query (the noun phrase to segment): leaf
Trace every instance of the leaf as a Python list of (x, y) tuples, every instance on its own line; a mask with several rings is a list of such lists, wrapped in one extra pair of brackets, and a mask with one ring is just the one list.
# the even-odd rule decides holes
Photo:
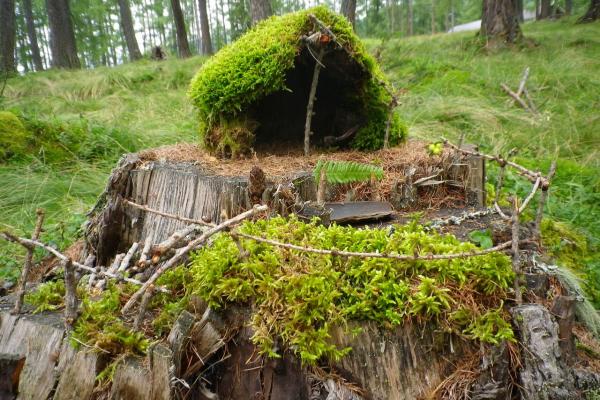
[(491, 235), (491, 233), (489, 229), (485, 230), (479, 230), (473, 231), (469, 233), (469, 237), (471, 241), (479, 245), (483, 249), (487, 249), (493, 247), (493, 241)]

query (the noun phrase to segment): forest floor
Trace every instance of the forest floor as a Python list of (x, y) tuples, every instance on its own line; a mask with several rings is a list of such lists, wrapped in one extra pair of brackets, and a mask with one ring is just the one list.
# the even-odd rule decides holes
[[(576, 25), (574, 19), (529, 23), (523, 26), (529, 45), (489, 54), (482, 50), (473, 32), (414, 37), (409, 39), (366, 40), (369, 49), (380, 56), (384, 70), (402, 93), (397, 111), (408, 125), (411, 137), (434, 142), (443, 136), (456, 140), (463, 132), (468, 142), (479, 144), (486, 152), (503, 153), (514, 147), (518, 149), (518, 161), (532, 168), (547, 170), (552, 158), (559, 157), (558, 170), (548, 208), (548, 216), (561, 223), (555, 231), (564, 230), (552, 244), (551, 254), (575, 254), (580, 271), (587, 273), (586, 279), (600, 281), (600, 50), (600, 24)], [(85, 215), (103, 189), (107, 176), (121, 153), (169, 144), (197, 141), (197, 123), (194, 111), (186, 96), (189, 81), (203, 61), (202, 56), (184, 60), (171, 59), (164, 62), (142, 61), (117, 67), (72, 72), (52, 71), (31, 74), (9, 80), (1, 107), (23, 117), (39, 136), (49, 136), (32, 154), (22, 154), (19, 160), (0, 165), (0, 229), (10, 229), (20, 233), (29, 232), (35, 223), (35, 209), (42, 206), (47, 212), (45, 239), (62, 248), (69, 244), (85, 220)], [(526, 66), (532, 70), (527, 86), (541, 114), (533, 115), (516, 106), (500, 87), (501, 82), (515, 89)], [(13, 258), (15, 249), (0, 242), (0, 279), (15, 279), (20, 261)], [(512, 190), (525, 191), (529, 187), (510, 175), (507, 182)]]

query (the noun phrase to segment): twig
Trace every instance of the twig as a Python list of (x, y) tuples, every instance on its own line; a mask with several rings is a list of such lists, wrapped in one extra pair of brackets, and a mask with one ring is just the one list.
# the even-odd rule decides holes
[[(110, 274), (115, 274), (117, 271), (121, 263), (125, 256), (125, 255), (126, 254), (122, 253), (121, 254), (117, 254), (111, 265), (106, 272)], [(101, 290), (103, 290), (106, 285), (106, 279), (101, 279), (96, 283), (95, 287)]]
[(326, 169), (325, 167), (321, 168), (318, 184), (317, 191), (317, 204), (322, 205), (325, 203), (326, 191), (327, 182), (326, 173)]
[[(18, 287), (17, 292), (17, 296), (14, 307), (11, 313), (17, 315), (15, 314), (20, 314), (26, 290), (26, 286), (28, 279), (30, 270), (32, 266), (33, 256), (33, 248), (28, 248)], [(32, 239), (37, 240), (41, 234), (44, 217), (44, 212), (41, 208), (36, 210), (37, 217), (36, 224), (32, 235)]]
[(185, 227), (173, 233), (170, 237), (166, 239), (162, 242), (152, 247), (151, 252), (153, 256), (162, 255), (166, 253), (172, 248), (177, 245), (180, 241), (197, 230), (201, 229), (201, 226), (197, 224), (193, 224)]
[[(533, 183), (541, 176), (540, 172), (530, 170), (518, 164), (511, 161), (505, 159), (499, 156), (494, 156), (479, 152), (480, 151), (474, 151), (462, 149), (450, 142), (446, 138), (442, 137), (443, 143), (463, 153), (463, 154), (482, 157), (496, 162), (501, 165), (505, 164), (514, 168), (518, 171), (519, 174), (525, 177)], [(542, 177), (542, 182), (541, 180), (542, 187), (549, 184), (546, 178)]]
[(484, 255), (506, 249), (510, 247), (512, 242), (506, 242), (488, 249), (477, 251), (460, 253), (444, 254), (411, 255), (364, 252), (355, 252), (339, 250), (321, 249), (296, 245), (238, 232), (231, 232), (231, 236), (237, 236), (259, 242), (268, 244), (286, 249), (319, 254), (346, 257), (373, 258), (382, 258), (399, 260), (404, 261), (412, 261), (421, 260), (425, 261), (432, 260), (442, 260), (464, 258)]
[(69, 259), (63, 262), (64, 270), (65, 296), (65, 309), (64, 313), (65, 317), (65, 326), (67, 330), (71, 329), (77, 317), (79, 302), (77, 296), (77, 284), (78, 282), (75, 275), (75, 269), (71, 260)]
[(525, 89), (525, 85), (529, 75), (530, 69), (529, 67), (525, 67), (527, 68), (525, 69), (521, 80), (516, 94), (519, 98)]
[[(57, 250), (37, 240), (23, 238), (14, 236), (10, 233), (5, 231), (0, 233), (0, 237), (8, 241), (19, 244), (27, 249), (35, 247), (39, 247), (54, 255), (61, 260), (65, 261), (69, 259), (68, 257)], [(143, 285), (143, 283), (137, 280), (112, 273), (108, 271), (97, 271), (97, 268), (90, 267), (74, 261), (71, 263), (78, 269), (92, 273), (96, 273), (100, 276), (120, 280), (137, 285)], [(169, 291), (163, 288), (159, 288), (160, 292), (169, 293)]]
[(139, 330), (145, 316), (148, 305), (154, 291), (154, 287), (150, 286), (144, 294), (140, 303), (140, 307), (133, 326), (134, 330)]
[(395, 96), (393, 96), (391, 101), (390, 101), (387, 121), (386, 122), (386, 128), (384, 138), (384, 149), (388, 149), (389, 147), (389, 136), (391, 128), (391, 123), (393, 118), (394, 112), (394, 110), (397, 105), (397, 100)]
[(264, 205), (257, 205), (251, 209), (223, 222), (204, 233), (198, 238), (191, 241), (185, 246), (177, 250), (174, 256), (168, 260), (156, 270), (152, 276), (148, 279), (136, 293), (135, 292), (122, 309), (122, 313), (126, 314), (140, 298), (144, 293), (165, 271), (179, 263), (189, 252), (202, 245), (212, 236), (219, 232), (227, 229), (241, 222), (246, 219), (254, 216), (257, 214), (268, 210), (268, 207)]
[(322, 65), (321, 61), (323, 57), (324, 53), (324, 48), (325, 47), (321, 46), (318, 56), (317, 61), (314, 67), (312, 81), (310, 89), (307, 107), (305, 126), (304, 137), (304, 155), (307, 156), (310, 154), (310, 137), (312, 133), (311, 128), (312, 119), (315, 114), (313, 110), (315, 98), (316, 90), (317, 89), (320, 72)]
[(148, 212), (168, 218), (176, 219), (177, 220), (190, 223), (203, 225), (208, 226), (214, 226), (214, 224), (200, 220), (193, 219), (164, 212), (158, 210), (152, 209), (145, 205), (141, 205), (126, 199), (121, 200), (127, 204), (135, 208)]
[(151, 233), (146, 239), (138, 263), (138, 267), (142, 269), (146, 267), (145, 266), (148, 260), (148, 256), (152, 247), (153, 237)]
[(519, 214), (523, 213), (523, 212), (526, 208), (528, 204), (534, 196), (538, 190), (539, 186), (541, 182), (541, 177), (539, 177), (534, 184), (531, 191), (527, 197), (526, 197), (521, 206), (518, 210)]
[(530, 96), (529, 92), (526, 87), (525, 89), (524, 87), (524, 93), (526, 98), (527, 98), (530, 108), (536, 113), (538, 113), (538, 110), (535, 104)]
[(513, 270), (516, 276), (514, 281), (515, 299), (517, 304), (522, 304), (522, 295), (520, 287), (520, 281), (521, 277), (520, 264), (519, 241), (519, 235), (520, 231), (519, 220), (520, 215), (519, 211), (518, 200), (516, 197), (513, 199), (512, 226), (512, 239), (511, 243), (512, 259), (512, 264)]
[(117, 270), (117, 272), (123, 273), (128, 267), (131, 260), (133, 256), (137, 250), (139, 246), (139, 242), (134, 242), (131, 246), (129, 250), (121, 262)]
[(544, 207), (547, 199), (549, 188), (550, 183), (556, 171), (557, 164), (555, 159), (551, 164), (550, 168), (546, 177), (546, 185), (542, 185), (538, 205), (534, 226), (534, 235), (535, 239), (539, 241), (541, 236), (541, 224), (543, 216)]
[(502, 83), (501, 86), (504, 91), (508, 94), (516, 101), (526, 110), (530, 112), (535, 114), (535, 113), (523, 100), (506, 85), (506, 84)]

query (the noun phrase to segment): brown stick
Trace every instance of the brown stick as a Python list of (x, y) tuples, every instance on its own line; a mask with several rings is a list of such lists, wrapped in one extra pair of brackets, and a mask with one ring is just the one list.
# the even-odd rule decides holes
[(152, 247), (151, 252), (153, 256), (165, 254), (167, 252), (172, 248), (177, 245), (180, 241), (192, 233), (201, 228), (198, 224), (192, 224), (194, 225), (189, 225), (173, 233), (170, 237), (166, 239), (162, 242)]
[[(19, 285), (17, 291), (17, 296), (14, 307), (11, 313), (15, 315), (20, 313), (22, 306), (26, 290), (26, 286), (28, 279), (30, 270), (32, 266), (34, 248), (28, 248), (23, 268), (21, 272), (21, 276), (19, 281)], [(36, 210), (37, 217), (36, 224), (32, 235), (32, 239), (37, 240), (41, 234), (44, 217), (44, 212), (41, 208)]]
[(530, 109), (534, 111), (534, 113), (538, 113), (538, 110), (535, 104), (530, 96), (529, 92), (526, 87), (525, 89), (524, 87), (524, 93), (529, 105)]
[(397, 103), (395, 97), (393, 97), (390, 103), (389, 107), (388, 118), (386, 122), (386, 128), (384, 138), (384, 149), (388, 149), (389, 147), (389, 137), (394, 110), (395, 107)]
[[(450, 142), (446, 138), (442, 137), (444, 144), (467, 155), (477, 156), (485, 158), (496, 162), (500, 165), (504, 164), (516, 169), (519, 174), (525, 177), (533, 183), (542, 175), (539, 171), (533, 171), (526, 168), (518, 164), (511, 161), (505, 159), (499, 156), (494, 156), (479, 152), (480, 151), (474, 151), (462, 149)], [(543, 177), (541, 182), (542, 186), (548, 185), (547, 179)]]
[(306, 118), (304, 136), (304, 155), (307, 156), (310, 154), (310, 137), (312, 133), (311, 128), (312, 119), (315, 113), (313, 111), (315, 96), (319, 78), (321, 68), (321, 64), (324, 53), (324, 47), (322, 46), (319, 51), (313, 72), (312, 82), (311, 84), (308, 101), (307, 108)]
[(525, 85), (529, 75), (530, 69), (531, 68), (527, 67), (526, 68), (524, 71), (523, 76), (520, 82), (520, 83), (516, 94), (519, 98), (523, 92), (525, 88)]
[(515, 294), (515, 300), (517, 304), (522, 304), (522, 295), (520, 287), (521, 272), (520, 267), (519, 238), (520, 229), (519, 220), (520, 215), (519, 212), (518, 199), (515, 197), (513, 200), (512, 225), (512, 244), (511, 248), (512, 254), (512, 264), (513, 270), (515, 274), (514, 286)]
[(264, 243), (283, 248), (305, 252), (327, 255), (347, 257), (372, 258), (382, 258), (399, 260), (404, 261), (410, 261), (421, 260), (425, 261), (432, 260), (442, 260), (480, 256), (506, 249), (510, 247), (512, 243), (511, 241), (500, 244), (491, 248), (479, 251), (447, 254), (408, 255), (379, 253), (355, 252), (338, 250), (320, 249), (310, 247), (306, 247), (277, 241), (261, 237), (238, 232), (231, 232), (231, 236), (237, 236), (259, 242)]
[(147, 309), (149, 303), (154, 291), (154, 287), (152, 285), (144, 294), (140, 303), (140, 307), (133, 326), (134, 330), (139, 330), (140, 326), (144, 319)]
[(327, 181), (325, 163), (321, 169), (318, 183), (317, 192), (317, 203), (322, 206), (325, 202), (326, 192)]
[(72, 329), (74, 323), (77, 317), (79, 302), (77, 296), (77, 284), (78, 282), (75, 275), (75, 269), (71, 260), (69, 259), (63, 262), (64, 270), (65, 294), (65, 309), (64, 313), (65, 317), (65, 328), (68, 330)]
[[(23, 238), (14, 236), (10, 233), (5, 231), (0, 233), (0, 237), (8, 241), (19, 244), (27, 249), (35, 247), (39, 247), (54, 255), (61, 260), (65, 261), (69, 259), (68, 257), (52, 247), (37, 240)], [(96, 272), (98, 276), (111, 278), (131, 283), (137, 285), (143, 285), (143, 283), (135, 279), (130, 278), (117, 275), (108, 271), (98, 271), (98, 268), (90, 267), (74, 261), (72, 261), (73, 266), (83, 271), (86, 271), (92, 273)], [(165, 293), (169, 293), (168, 289), (160, 288), (159, 290)]]
[(168, 218), (172, 218), (180, 221), (208, 226), (214, 226), (214, 224), (200, 220), (192, 219), (186, 217), (180, 216), (176, 216), (172, 214), (149, 208), (149, 207), (145, 205), (141, 205), (126, 199), (121, 200), (126, 204), (138, 209)]
[(520, 215), (525, 210), (528, 204), (537, 192), (541, 182), (541, 177), (539, 177), (534, 184), (531, 191), (527, 197), (526, 197), (518, 211)]
[(541, 225), (543, 217), (543, 213), (548, 194), (549, 188), (550, 183), (556, 171), (557, 164), (555, 159), (551, 164), (550, 168), (546, 177), (546, 186), (542, 185), (541, 192), (539, 199), (534, 226), (534, 237), (538, 242), (541, 238)]
[(526, 110), (532, 113), (535, 113), (523, 100), (506, 85), (503, 82), (501, 85), (502, 89), (514, 99), (522, 107)]
[(127, 269), (132, 258), (139, 246), (139, 242), (134, 242), (131, 246), (129, 250), (121, 262), (117, 270), (117, 271), (122, 273), (123, 272)]
[(142, 269), (145, 268), (152, 245), (153, 238), (151, 234), (146, 238), (138, 263), (138, 267)]
[(204, 233), (198, 238), (191, 241), (185, 246), (177, 250), (174, 256), (168, 260), (156, 270), (152, 276), (148, 279), (136, 293), (135, 292), (122, 309), (122, 314), (127, 313), (140, 298), (144, 293), (165, 271), (179, 263), (189, 252), (202, 245), (212, 236), (219, 232), (227, 229), (241, 222), (246, 219), (254, 216), (257, 214), (268, 210), (268, 207), (264, 205), (256, 205), (251, 209), (223, 222)]

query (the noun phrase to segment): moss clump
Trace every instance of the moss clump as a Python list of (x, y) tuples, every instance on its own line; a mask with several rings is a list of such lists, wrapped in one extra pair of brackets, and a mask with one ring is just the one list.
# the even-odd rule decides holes
[(57, 281), (45, 283), (39, 286), (36, 291), (29, 293), (25, 296), (25, 301), (29, 304), (35, 307), (34, 313), (37, 313), (45, 311), (54, 311), (64, 307), (64, 301), (65, 291), (64, 280), (57, 280)]
[[(233, 121), (251, 121), (248, 125), (250, 133), (262, 122), (256, 112), (256, 104), (273, 93), (297, 90), (302, 98), (294, 113), (304, 114), (308, 97), (301, 90), (307, 90), (311, 80), (303, 80), (302, 87), (290, 88), (289, 72), (301, 65), (310, 66), (303, 71), (312, 74), (313, 61), (300, 37), (310, 33), (314, 28), (308, 15), (313, 14), (327, 25), (336, 36), (338, 41), (352, 55), (352, 59), (343, 61), (325, 57), (323, 64), (333, 66), (336, 62), (340, 69), (335, 69), (338, 75), (351, 75), (345, 71), (354, 69), (353, 87), (341, 91), (335, 102), (349, 107), (346, 111), (361, 115), (361, 128), (352, 141), (352, 146), (359, 149), (374, 149), (382, 147), (391, 96), (385, 89), (386, 80), (373, 58), (368, 54), (347, 20), (323, 6), (271, 18), (262, 22), (231, 45), (226, 47), (204, 64), (193, 79), (188, 94), (200, 112), (202, 141), (208, 149), (215, 152), (220, 151), (221, 141)], [(395, 115), (391, 125), (390, 140), (392, 144), (398, 143), (405, 135), (406, 129)], [(243, 142), (240, 151), (248, 151), (249, 145)], [(272, 120), (279, 115), (267, 115)], [(317, 103), (317, 116), (321, 105)]]
[[(509, 258), (499, 252), (472, 258), (430, 261), (401, 261), (389, 259), (375, 259), (349, 258), (292, 251), (248, 240), (240, 240), (249, 255), (243, 258), (230, 235), (221, 235), (216, 238), (211, 247), (199, 251), (192, 259), (191, 272), (192, 278), (187, 285), (195, 294), (203, 298), (213, 307), (224, 307), (230, 303), (252, 303), (255, 311), (251, 321), (255, 334), (253, 339), (263, 353), (277, 357), (278, 340), (295, 351), (305, 363), (313, 363), (323, 357), (340, 358), (349, 350), (338, 349), (330, 341), (330, 328), (334, 325), (344, 326), (348, 320), (372, 320), (389, 328), (409, 320), (437, 322), (443, 329), (456, 332), (473, 339), (494, 343), (506, 339), (512, 339), (512, 331), (502, 310), (502, 303), (514, 277)], [(402, 254), (427, 253), (451, 253), (475, 250), (475, 245), (458, 241), (454, 236), (427, 233), (415, 222), (405, 226), (398, 226), (391, 231), (334, 226), (324, 227), (314, 223), (306, 224), (293, 217), (288, 220), (280, 218), (243, 224), (240, 231), (285, 242), (320, 248), (331, 248), (363, 252), (382, 252)]]
[(10, 112), (6, 111), (0, 111), (0, 162), (6, 161), (12, 158), (17, 158), (20, 156), (24, 155), (27, 145), (27, 131), (17, 116)]

